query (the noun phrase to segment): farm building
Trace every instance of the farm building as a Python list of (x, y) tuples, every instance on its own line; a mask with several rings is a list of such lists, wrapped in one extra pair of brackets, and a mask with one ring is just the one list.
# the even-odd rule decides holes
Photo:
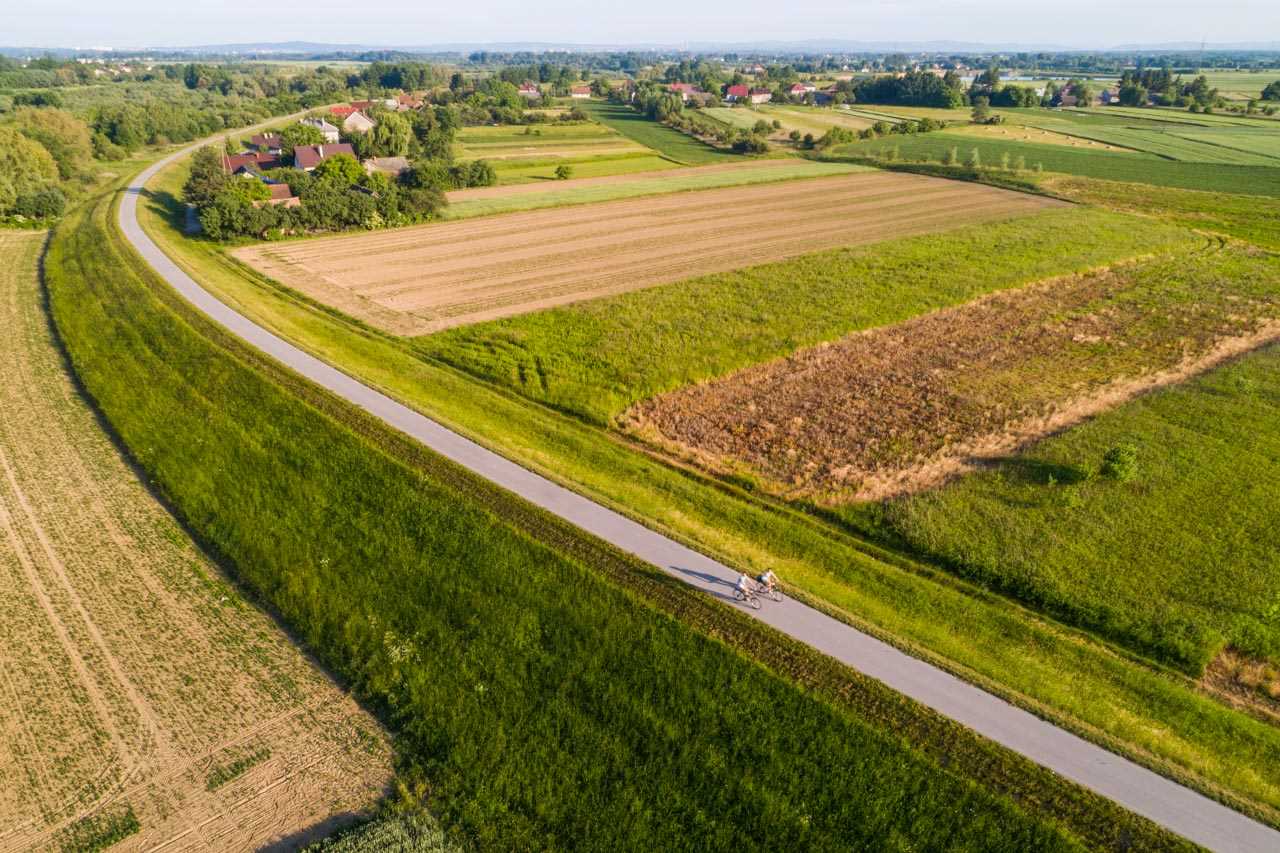
[(299, 146), (295, 150), (294, 167), (306, 171), (311, 171), (323, 161), (338, 154), (346, 154), (355, 157), (355, 153), (351, 144), (347, 143)]
[(396, 97), (396, 110), (401, 111), (415, 110), (422, 107), (423, 101), (419, 98), (411, 94), (405, 93)]
[(307, 126), (317, 128), (324, 138), (325, 142), (333, 144), (339, 142), (339, 129), (323, 119), (317, 118), (308, 118), (302, 120), (300, 123)]
[(267, 182), (267, 186), (271, 196), (265, 200), (252, 202), (255, 207), (266, 205), (274, 206), (281, 205), (285, 207), (297, 207), (301, 205), (301, 200), (293, 194), (288, 184)]
[(701, 90), (694, 84), (679, 82), (669, 84), (668, 89), (671, 93), (680, 95), (682, 100), (687, 102), (691, 96), (700, 93)]
[(391, 156), (389, 157), (374, 157), (364, 160), (362, 164), (369, 175), (379, 171), (392, 177), (398, 177), (411, 168), (408, 158), (401, 156)]
[(521, 96), (531, 100), (536, 99), (541, 97), (541, 92), (536, 85), (531, 82), (525, 82), (518, 87), (518, 92)]
[(356, 108), (351, 105), (337, 105), (330, 108), (331, 114), (339, 118), (345, 118), (355, 112)]
[(376, 122), (371, 119), (362, 112), (354, 112), (343, 121), (342, 129), (349, 134), (361, 134), (369, 132), (376, 126)]
[(570, 90), (570, 97), (574, 99), (583, 99), (590, 98), (592, 93), (590, 85), (579, 85), (577, 86), (573, 86)]
[(801, 98), (808, 94), (816, 92), (816, 87), (813, 83), (805, 82), (798, 82), (789, 87), (788, 94), (793, 97)]
[(750, 88), (744, 84), (725, 87), (725, 101), (737, 102), (748, 101), (753, 104), (765, 103), (771, 100), (772, 94), (768, 89), (758, 88)]

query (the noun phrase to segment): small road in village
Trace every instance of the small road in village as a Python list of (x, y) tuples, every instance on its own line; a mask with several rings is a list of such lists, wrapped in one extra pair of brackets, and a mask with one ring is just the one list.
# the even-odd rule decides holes
[[(789, 599), (746, 612), (784, 633), (1079, 784), (1094, 791), (1200, 845), (1224, 853), (1277, 853), (1280, 849), (1280, 832), (1058, 727), (948, 673), (808, 606)], [(172, 161), (193, 152), (194, 146), (164, 158), (139, 174), (128, 186), (119, 208), (119, 224), (125, 236), (146, 263), (199, 310), (255, 348), (460, 465), (592, 534), (709, 594), (731, 603), (735, 570), (518, 465), (435, 422), (296, 347), (222, 303), (172, 262), (144, 232), (137, 218), (137, 203), (149, 178)]]

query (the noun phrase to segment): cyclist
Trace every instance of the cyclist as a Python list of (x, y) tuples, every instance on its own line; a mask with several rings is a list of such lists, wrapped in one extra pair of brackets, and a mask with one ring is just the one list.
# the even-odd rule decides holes
[(755, 592), (751, 578), (744, 572), (740, 574), (736, 587), (739, 592), (746, 598), (750, 598)]
[(777, 577), (772, 569), (768, 569), (757, 577), (757, 581), (761, 587), (771, 594), (777, 585)]

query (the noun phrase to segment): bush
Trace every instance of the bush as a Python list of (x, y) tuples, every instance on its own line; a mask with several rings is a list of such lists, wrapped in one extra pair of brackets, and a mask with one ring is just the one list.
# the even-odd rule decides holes
[(1120, 482), (1129, 482), (1136, 478), (1138, 471), (1138, 453), (1136, 448), (1128, 443), (1110, 448), (1104, 455), (1100, 473), (1107, 478)]
[(572, 177), (573, 171), (572, 166), (565, 164), (559, 164), (554, 171), (554, 175), (557, 180), (566, 180)]
[(50, 186), (42, 188), (30, 194), (19, 196), (14, 205), (14, 212), (20, 215), (36, 218), (50, 218), (60, 216), (65, 209), (66, 203), (65, 195), (58, 188)]

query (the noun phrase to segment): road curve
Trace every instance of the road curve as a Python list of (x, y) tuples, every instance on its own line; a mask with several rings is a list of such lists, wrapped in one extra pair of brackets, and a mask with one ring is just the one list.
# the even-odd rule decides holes
[[(1277, 853), (1280, 849), (1280, 832), (1045, 721), (946, 672), (816, 610), (789, 599), (748, 614), (1049, 769), (1211, 850), (1235, 853)], [(312, 356), (256, 324), (215, 298), (170, 260), (140, 227), (136, 204), (146, 182), (163, 167), (193, 150), (194, 146), (160, 160), (133, 179), (121, 201), (118, 216), (122, 232), (143, 259), (196, 308), (249, 344), (454, 462), (711, 595), (730, 602), (735, 570), (528, 470), (450, 430)]]

